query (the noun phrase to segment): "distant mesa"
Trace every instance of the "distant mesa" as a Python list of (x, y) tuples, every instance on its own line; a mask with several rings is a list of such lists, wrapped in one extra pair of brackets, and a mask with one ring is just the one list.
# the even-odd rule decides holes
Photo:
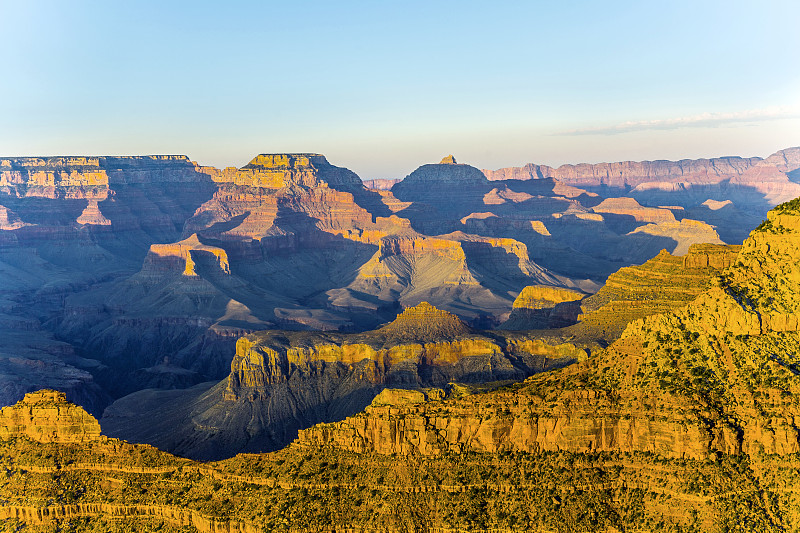
[(645, 207), (640, 204), (633, 198), (607, 198), (592, 209), (596, 213), (632, 216), (638, 222), (648, 222), (652, 223), (663, 222), (676, 222), (673, 212), (668, 209)]
[(364, 187), (360, 178), (350, 170), (330, 164), (324, 155), (313, 153), (264, 153), (256, 156), (246, 165), (240, 168), (229, 167), (222, 170), (211, 167), (201, 167), (200, 170), (210, 175), (213, 181), (220, 183), (231, 183), (235, 185), (271, 189), (280, 189), (297, 186), (311, 188), (328, 185), (336, 189), (358, 190)]
[(700, 205), (704, 206), (713, 211), (719, 210), (727, 206), (733, 206), (733, 201), (729, 200), (720, 201), (712, 199), (708, 199)]
[(457, 164), (452, 156), (447, 156), (440, 163), (422, 165), (402, 180), (394, 185), (391, 190), (396, 197), (404, 201), (418, 201), (441, 207), (451, 206), (455, 203), (459, 204), (481, 198), (492, 189), (485, 175), (478, 169), (466, 164)]
[(401, 181), (401, 179), (397, 178), (395, 179), (378, 179), (364, 180), (363, 182), (365, 187), (376, 190), (383, 191), (389, 191), (393, 186)]

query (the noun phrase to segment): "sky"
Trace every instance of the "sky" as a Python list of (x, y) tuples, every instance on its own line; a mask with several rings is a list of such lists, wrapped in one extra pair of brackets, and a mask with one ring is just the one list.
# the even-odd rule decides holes
[(0, 0), (0, 69), (0, 156), (44, 155), (184, 154), (206, 166), (242, 166), (260, 152), (323, 152), (331, 163), (349, 168), (365, 179), (403, 177), (419, 166), (452, 154), (461, 162), (492, 169), (534, 162), (556, 166), (566, 163), (710, 157), (733, 155), (765, 157), (779, 149), (800, 145), (800, 3), (795, 0), (547, 1), (260, 1), (88, 1)]

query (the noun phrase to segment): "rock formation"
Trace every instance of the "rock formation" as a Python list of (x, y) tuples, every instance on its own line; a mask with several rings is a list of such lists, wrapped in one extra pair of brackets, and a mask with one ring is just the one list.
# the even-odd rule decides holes
[[(115, 402), (104, 412), (103, 425), (110, 435), (138, 442), (146, 442), (179, 454), (203, 459), (227, 457), (239, 451), (268, 451), (282, 447), (295, 437), (297, 430), (321, 421), (338, 420), (361, 410), (387, 385), (409, 388), (442, 387), (453, 381), (478, 383), (522, 379), (531, 374), (573, 362), (586, 356), (583, 350), (569, 343), (556, 347), (543, 342), (509, 334), (488, 336), (471, 330), (458, 317), (424, 303), (401, 312), (392, 323), (375, 331), (351, 335), (295, 333), (274, 331), (255, 334), (238, 340), (229, 377), (213, 387), (201, 386), (182, 392), (141, 391)], [(159, 413), (158, 422), (153, 421), (153, 412)]]
[[(160, 392), (142, 391), (116, 406), (108, 416), (150, 435), (174, 435), (173, 450), (201, 449), (210, 458), (231, 444), (277, 443), (297, 417), (340, 416), (360, 402), (363, 412), (337, 422), (299, 428), (297, 442), (277, 453), (240, 455), (211, 465), (194, 463), (148, 448), (101, 437), (96, 421), (53, 391), (38, 392), (0, 413), (0, 462), (7, 473), (0, 489), (0, 515), (10, 527), (59, 527), (79, 518), (86, 527), (108, 528), (108, 521), (121, 516), (143, 528), (193, 527), (202, 531), (280, 530), (287, 515), (296, 531), (314, 531), (323, 522), (339, 529), (358, 528), (380, 531), (423, 528), (526, 531), (660, 529), (693, 530), (797, 530), (796, 475), (800, 443), (796, 346), (800, 343), (800, 200), (779, 205), (741, 246), (693, 245), (683, 257), (663, 253), (644, 265), (619, 271), (598, 294), (580, 300), (585, 312), (582, 322), (563, 331), (577, 338), (593, 314), (610, 316), (642, 302), (625, 328), (606, 349), (585, 352), (580, 347), (504, 333), (476, 334), (453, 316), (425, 305), (402, 312), (395, 323), (372, 332), (352, 335), (278, 331), (254, 334), (239, 341), (229, 378), (212, 387)], [(549, 288), (521, 291), (518, 308), (542, 307), (570, 295)], [(546, 370), (577, 359), (578, 363), (531, 375), (523, 382), (499, 387), (479, 384), (488, 378), (512, 377), (523, 368)], [(428, 337), (423, 344), (396, 343), (405, 330)], [(468, 377), (482, 376), (470, 384), (454, 383), (453, 376)], [(264, 513), (264, 501), (284, 514)], [(132, 416), (134, 404), (147, 416)], [(331, 404), (316, 403), (321, 398), (336, 398)]]
[(226, 274), (230, 274), (230, 268), (227, 253), (221, 248), (202, 244), (195, 233), (188, 238), (173, 244), (157, 244), (151, 245), (150, 250), (144, 264), (144, 271), (155, 270), (169, 272), (179, 272), (186, 276), (197, 276), (195, 269), (196, 262), (204, 256), (208, 256), (219, 270)]
[(598, 192), (610, 196), (630, 195), (638, 200), (653, 205), (682, 205), (686, 207), (699, 204), (710, 197), (722, 201), (729, 199), (749, 211), (760, 211), (766, 205), (772, 206), (800, 195), (800, 186), (787, 176), (800, 167), (800, 148), (795, 147), (779, 151), (765, 159), (757, 158), (726, 157), (709, 159), (670, 161), (654, 161), (564, 165), (556, 169), (543, 165), (528, 164), (523, 167), (499, 169), (495, 171), (483, 170), (484, 174), (491, 180), (524, 180), (553, 178), (562, 183)]
[(6, 440), (12, 438), (23, 436), (41, 443), (84, 443), (101, 439), (99, 422), (80, 407), (67, 402), (65, 393), (49, 390), (28, 393), (18, 404), (0, 409), (0, 439)]
[(581, 322), (573, 328), (579, 336), (609, 340), (617, 339), (629, 322), (646, 316), (667, 312), (686, 305), (705, 290), (713, 277), (733, 264), (741, 247), (730, 245), (692, 245), (685, 256), (675, 256), (663, 250), (654, 258), (639, 266), (626, 267), (609, 276), (605, 284), (597, 293), (586, 298), (581, 303), (582, 315), (577, 318)]
[(527, 286), (522, 290), (513, 303), (513, 308), (508, 320), (501, 324), (498, 328), (509, 330), (523, 330), (557, 328), (568, 326), (575, 323), (580, 312), (580, 300), (586, 295), (576, 291), (553, 287), (541, 286)]

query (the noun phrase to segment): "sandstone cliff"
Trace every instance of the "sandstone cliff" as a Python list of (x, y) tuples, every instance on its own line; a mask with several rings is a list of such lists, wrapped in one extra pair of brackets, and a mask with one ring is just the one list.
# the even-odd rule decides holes
[(484, 173), (490, 180), (554, 178), (562, 182), (580, 187), (604, 185), (617, 188), (634, 187), (643, 182), (696, 180), (700, 182), (717, 182), (742, 173), (760, 162), (760, 158), (724, 157), (720, 158), (673, 161), (649, 161), (567, 165), (554, 168), (544, 165), (529, 164), (519, 168), (506, 168), (493, 171), (484, 169)]
[(508, 319), (500, 325), (497, 329), (516, 330), (523, 330), (556, 328), (565, 327), (575, 323), (581, 308), (579, 302), (586, 294), (561, 288), (544, 286), (527, 286), (522, 290), (513, 303), (513, 308)]

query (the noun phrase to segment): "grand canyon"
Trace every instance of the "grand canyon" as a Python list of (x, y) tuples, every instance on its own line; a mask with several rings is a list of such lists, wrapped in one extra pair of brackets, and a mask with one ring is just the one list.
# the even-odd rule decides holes
[(242, 167), (214, 168), (180, 156), (0, 157), (0, 400), (0, 514), (8, 531), (542, 531), (799, 531), (800, 523), (799, 351), (800, 252), (800, 147), (761, 157), (738, 157), (479, 169), (450, 156), (422, 165), (402, 179), (368, 180), (313, 153), (260, 153)]

